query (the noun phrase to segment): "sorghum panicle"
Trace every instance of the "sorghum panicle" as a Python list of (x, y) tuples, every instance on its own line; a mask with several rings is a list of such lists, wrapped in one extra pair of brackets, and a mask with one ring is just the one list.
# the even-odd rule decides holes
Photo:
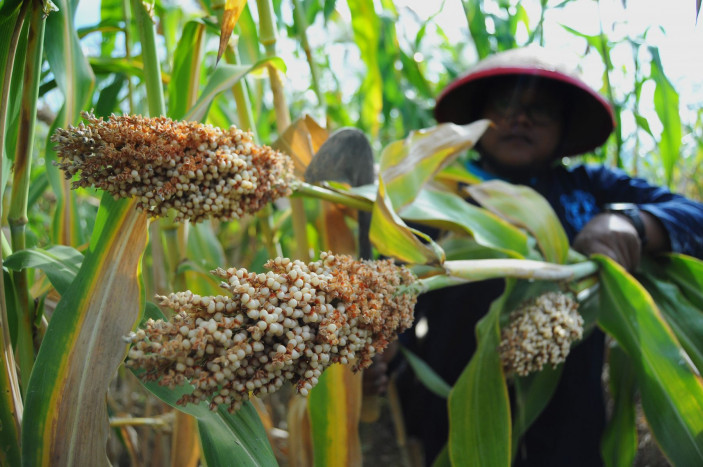
[(69, 179), (79, 173), (80, 178), (73, 182), (74, 187), (94, 187), (107, 191), (115, 197), (137, 197), (139, 209), (143, 209), (153, 217), (167, 215), (169, 208), (174, 208), (178, 222), (187, 219), (196, 222), (210, 217), (224, 220), (231, 220), (257, 211), (270, 201), (290, 194), (289, 184), (292, 176), (292, 162), (289, 157), (269, 147), (254, 144), (251, 134), (233, 127), (226, 130), (194, 122), (174, 121), (165, 117), (150, 118), (130, 115), (109, 117), (107, 121), (88, 113), (82, 113), (86, 123), (57, 130), (52, 137), (60, 161), (58, 165)]
[(504, 369), (508, 373), (516, 373), (522, 377), (532, 372), (539, 371), (548, 363), (555, 367), (566, 359), (573, 341), (582, 339), (583, 319), (578, 312), (578, 304), (570, 295), (554, 292), (549, 292), (523, 304), (510, 314), (509, 323), (502, 332), (499, 350)]
[(214, 272), (225, 281), (221, 284), (230, 294), (201, 297), (189, 291), (173, 293), (160, 299), (162, 305), (177, 312), (169, 321), (148, 321), (145, 327), (127, 338), (132, 344), (126, 365), (146, 370), (141, 377), (147, 380), (159, 380), (160, 384), (172, 386), (189, 381), (196, 389), (178, 401), (183, 404), (208, 400), (213, 410), (223, 403), (233, 413), (251, 395), (272, 393), (289, 380), (303, 396), (316, 384), (323, 370), (333, 363), (351, 364), (354, 371), (367, 367), (375, 353), (381, 351), (404, 330), (412, 324), (416, 294), (398, 288), (414, 284), (415, 278), (407, 269), (394, 265), (390, 260), (357, 261), (348, 256), (323, 253), (318, 261), (307, 264), (280, 257), (266, 263), (267, 272), (258, 274), (241, 269), (219, 269)]

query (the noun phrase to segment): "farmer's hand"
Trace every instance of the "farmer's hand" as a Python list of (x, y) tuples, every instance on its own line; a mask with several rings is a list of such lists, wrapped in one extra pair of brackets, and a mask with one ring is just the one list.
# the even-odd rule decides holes
[(597, 252), (610, 257), (629, 271), (634, 271), (639, 264), (641, 256), (642, 246), (637, 231), (631, 222), (624, 216), (613, 213), (602, 213), (593, 217), (576, 236), (572, 247), (587, 256)]

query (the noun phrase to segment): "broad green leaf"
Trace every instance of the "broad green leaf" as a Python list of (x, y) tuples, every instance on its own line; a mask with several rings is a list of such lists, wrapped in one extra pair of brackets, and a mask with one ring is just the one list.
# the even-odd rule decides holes
[(95, 116), (107, 118), (111, 114), (119, 111), (118, 107), (120, 98), (119, 95), (122, 89), (125, 85), (127, 81), (126, 75), (117, 72), (109, 85), (102, 89), (94, 110)]
[(436, 227), (455, 230), (460, 229), (473, 236), (478, 244), (499, 250), (515, 257), (522, 257), (527, 256), (529, 250), (526, 235), (520, 230), (491, 212), (472, 205), (453, 193), (436, 191), (429, 189), (421, 190), (413, 202), (401, 210), (399, 214), (405, 220), (423, 223)]
[(679, 96), (676, 90), (664, 73), (658, 48), (654, 47), (648, 47), (652, 56), (651, 69), (651, 78), (656, 84), (654, 95), (654, 107), (663, 127), (659, 142), (659, 152), (667, 183), (671, 186), (674, 167), (679, 160), (682, 134), (682, 128), (679, 105)]
[(319, 379), (319, 383), (313, 388), (308, 399), (308, 408), (312, 430), (312, 435), (314, 455), (314, 465), (319, 466), (342, 465), (361, 465), (361, 449), (358, 430), (361, 408), (361, 373), (354, 374), (349, 367), (339, 364), (335, 364), (326, 369)]
[(363, 98), (361, 105), (361, 123), (363, 128), (369, 129), (369, 133), (374, 137), (378, 134), (379, 126), (379, 116), (381, 112), (383, 103), (382, 90), (383, 82), (378, 60), (378, 51), (380, 44), (381, 22), (375, 10), (373, 0), (360, 0), (348, 3), (352, 18), (352, 26), (355, 42), (366, 67), (366, 72), (358, 94)]
[(476, 0), (466, 0), (462, 2), (467, 19), (472, 39), (479, 59), (486, 58), (491, 52), (491, 47), (489, 37), (486, 28), (486, 19), (481, 7), (483, 2)]
[(544, 198), (530, 187), (510, 184), (499, 180), (492, 180), (477, 185), (469, 186), (467, 189), (471, 196), (483, 206), (518, 226), (526, 229), (534, 236), (546, 260), (555, 263), (564, 263), (567, 257), (569, 248), (568, 238), (555, 212)]
[(683, 350), (651, 297), (642, 286), (613, 261), (602, 255), (593, 256), (601, 265), (602, 302), (603, 310), (599, 318), (599, 325), (617, 341), (633, 362), (641, 395), (642, 405), (651, 430), (663, 452), (674, 465), (702, 465), (703, 460), (703, 382), (700, 376), (693, 373)]
[(476, 332), (478, 345), (474, 355), (454, 386), (449, 396), (449, 415), (450, 419), (449, 450), (452, 465), (463, 466), (509, 466), (511, 462), (510, 442), (511, 438), (510, 407), (507, 388), (499, 356), (496, 350), (500, 341), (500, 315), (507, 297), (514, 284), (513, 280), (508, 280), (505, 293), (493, 303), (490, 310), (477, 325)]
[(200, 70), (202, 66), (202, 57), (205, 40), (205, 24), (198, 19), (187, 22), (184, 26), (173, 57), (173, 69), (168, 88), (169, 103), (168, 108), (168, 116), (175, 120), (181, 120), (186, 113), (192, 102), (195, 102), (200, 82)]
[(433, 127), (411, 132), (404, 140), (396, 141), (386, 146), (381, 154), (380, 169), (393, 205), (398, 210), (410, 203), (425, 184), (437, 173), (453, 161), (463, 152), (474, 146), (490, 123), (488, 120), (480, 120), (467, 125), (458, 125), (451, 123), (444, 123)]
[(147, 242), (147, 216), (136, 210), (134, 201), (116, 201), (107, 193), (103, 198), (88, 252), (75, 279), (56, 307), (41, 345), (28, 387), (23, 425), (22, 442), (23, 465), (103, 465), (107, 463), (105, 447), (109, 431), (106, 401), (108, 386), (126, 353), (126, 346), (122, 338), (130, 332), (138, 320), (143, 301), (141, 282), (141, 258)]
[(692, 305), (675, 285), (648, 277), (637, 277), (651, 295), (669, 325), (699, 373), (703, 372), (703, 310)]
[[(386, 195), (383, 180), (379, 177), (378, 195), (373, 207), (369, 238), (380, 254), (397, 258), (411, 264), (436, 264), (443, 262), (443, 255), (438, 246), (423, 234), (407, 226), (392, 209), (390, 201)], [(418, 236), (423, 237), (430, 242), (430, 246), (421, 242)]]
[(603, 435), (601, 450), (603, 459), (607, 467), (623, 467), (632, 466), (638, 449), (635, 406), (635, 397), (636, 389), (634, 368), (626, 353), (618, 345), (610, 346), (608, 353), (609, 373), (609, 384), (611, 396), (613, 400), (613, 412)]
[(401, 346), (400, 348), (403, 354), (411, 366), (415, 374), (422, 383), (431, 391), (441, 398), (448, 398), (452, 387), (447, 383), (425, 362), (419, 357), (405, 347)]
[(27, 268), (35, 268), (44, 271), (54, 287), (59, 294), (63, 295), (73, 281), (80, 269), (83, 259), (83, 254), (71, 247), (60, 245), (53, 245), (45, 249), (37, 248), (18, 251), (5, 259), (4, 264), (7, 268), (14, 270), (19, 270)]
[(273, 65), (277, 70), (285, 71), (285, 65), (282, 59), (275, 57), (262, 60), (251, 66), (247, 66), (223, 64), (219, 64), (210, 77), (208, 82), (195, 104), (183, 118), (184, 120), (195, 121), (202, 121), (205, 117), (212, 101), (218, 94), (229, 89), (238, 81), (248, 74), (266, 68), (267, 65)]

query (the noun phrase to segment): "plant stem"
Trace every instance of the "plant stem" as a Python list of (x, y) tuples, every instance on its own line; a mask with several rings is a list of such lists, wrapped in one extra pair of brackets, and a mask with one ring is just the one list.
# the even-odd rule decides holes
[(294, 12), (294, 19), (298, 33), (301, 45), (304, 51), (310, 69), (312, 82), (312, 87), (318, 99), (318, 103), (324, 110), (324, 99), (319, 85), (318, 70), (316, 65), (313, 59), (307, 35), (307, 27), (308, 27), (304, 11), (299, 0), (293, 0)]
[[(130, 62), (131, 59), (131, 40), (129, 28), (132, 20), (130, 11), (129, 0), (122, 0), (122, 8), (125, 24), (124, 32), (125, 48), (125, 59)], [(127, 75), (128, 91), (128, 107), (130, 114), (134, 114), (134, 85), (131, 76)]]
[[(2, 367), (0, 371), (0, 386), (3, 390), (0, 399), (3, 406), (1, 413), (3, 425), (4, 439), (13, 441), (12, 447), (8, 446), (6, 451), (9, 457), (19, 458), (19, 441), (23, 412), (23, 403), (17, 373), (9, 326), (5, 292), (4, 281), (0, 281), (0, 307), (1, 311), (0, 322), (2, 329), (0, 336), (0, 355)], [(15, 26), (12, 33), (4, 63), (0, 63), (4, 71), (0, 101), (0, 174), (2, 171), (2, 162), (5, 158), (5, 141), (9, 94), (16, 52), (24, 21), (30, 2), (24, 1), (21, 5), (15, 21)], [(4, 255), (6, 242), (3, 234), (3, 247), (0, 253), (0, 262)], [(3, 206), (2, 195), (3, 190), (0, 190), (0, 220)]]
[[(42, 6), (38, 3), (31, 11), (30, 18), (27, 51), (17, 144), (15, 155), (11, 201), (8, 214), (8, 221), (10, 226), (12, 247), (13, 251), (25, 250), (26, 242), (27, 206), (35, 127), (37, 105), (46, 17)], [(12, 272), (19, 307), (18, 316), (18, 325), (17, 348), (22, 388), (26, 390), (35, 356), (33, 342), (34, 309), (29, 289), (28, 271), (24, 269)]]
[(483, 259), (481, 260), (466, 260), (446, 261), (443, 265), (446, 272), (450, 276), (468, 281), (474, 281), (502, 277), (511, 277), (532, 280), (569, 281), (580, 279), (595, 274), (598, 270), (597, 262), (589, 261), (566, 265), (550, 263), (532, 260), (512, 259)]
[[(310, 258), (307, 231), (307, 221), (303, 201), (297, 197), (289, 200), (291, 208), (294, 233), (296, 241), (296, 258), (307, 262)], [(276, 53), (276, 31), (274, 25), (273, 9), (271, 0), (257, 0), (257, 6), (260, 24), (260, 41), (264, 46), (268, 57), (274, 57)], [(268, 68), (275, 109), (278, 132), (280, 136), (290, 124), (290, 116), (280, 75), (275, 67), (269, 65)]]

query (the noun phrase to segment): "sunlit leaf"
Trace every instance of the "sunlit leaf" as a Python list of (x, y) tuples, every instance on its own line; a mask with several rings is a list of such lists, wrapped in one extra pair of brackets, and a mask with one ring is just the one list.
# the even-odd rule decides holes
[(476, 330), (477, 340), (477, 348), (468, 365), (464, 370), (449, 395), (449, 417), (450, 421), (449, 442), (449, 453), (452, 465), (491, 466), (509, 466), (511, 462), (510, 441), (511, 437), (510, 406), (506, 384), (499, 355), (496, 351), (500, 341), (500, 315), (507, 296), (514, 282), (509, 280), (504, 294), (492, 304), (490, 311), (478, 322)]
[(220, 60), (228, 44), (234, 28), (246, 4), (246, 0), (226, 0), (221, 26), (221, 30), (217, 58), (217, 63)]
[(108, 386), (126, 353), (126, 346), (122, 338), (131, 331), (138, 320), (143, 301), (140, 264), (147, 238), (147, 218), (145, 213), (137, 212), (133, 202), (115, 201), (109, 194), (104, 196), (91, 240), (90, 248), (75, 279), (56, 307), (43, 340), (29, 383), (27, 393), (22, 436), (23, 460), (28, 465), (101, 465), (106, 463), (105, 446), (109, 430), (106, 403)]
[(610, 394), (613, 400), (613, 412), (603, 435), (601, 450), (605, 465), (609, 467), (632, 466), (638, 448), (637, 431), (635, 420), (635, 394), (636, 390), (635, 373), (633, 366), (625, 352), (617, 344), (609, 347), (608, 353)]
[(530, 187), (510, 184), (499, 180), (492, 180), (476, 185), (469, 186), (467, 190), (476, 201), (486, 208), (494, 212), (512, 223), (529, 231), (535, 238), (546, 260), (555, 263), (563, 263), (567, 258), (569, 247), (568, 238), (555, 212), (546, 200), (538, 193)]
[(361, 465), (361, 448), (358, 430), (358, 426), (361, 409), (361, 373), (354, 374), (348, 366), (336, 364), (326, 369), (321, 376), (318, 384), (312, 389), (308, 401), (308, 408), (312, 429), (314, 453), (314, 464), (318, 466), (339, 465)]
[(283, 61), (277, 57), (262, 60), (251, 66), (220, 64), (211, 75), (207, 84), (193, 107), (188, 112), (183, 119), (190, 121), (200, 121), (204, 119), (213, 100), (218, 94), (229, 89), (238, 81), (248, 74), (263, 69), (270, 65), (282, 71), (285, 71), (285, 66)]
[(473, 146), (479, 139), (490, 123), (488, 120), (480, 120), (467, 125), (457, 125), (450, 123), (440, 124), (434, 127), (411, 132), (409, 136), (403, 140), (394, 142), (385, 147), (381, 155), (380, 170), (387, 187), (388, 193), (394, 207), (399, 210), (411, 202), (423, 186), (438, 172), (456, 159), (460, 154)]
[[(443, 254), (440, 248), (425, 235), (407, 226), (392, 209), (390, 201), (386, 195), (385, 189), (382, 179), (379, 179), (378, 195), (373, 207), (370, 231), (369, 235), (372, 243), (381, 254), (396, 258), (412, 264), (437, 264), (443, 262)], [(422, 237), (429, 242), (429, 246), (421, 241), (418, 236)]]
[(649, 48), (652, 57), (651, 68), (651, 77), (656, 83), (654, 94), (654, 107), (663, 127), (659, 142), (659, 152), (664, 170), (667, 184), (671, 185), (674, 167), (680, 156), (682, 129), (679, 105), (679, 94), (664, 73), (658, 49), (654, 47)]
[(651, 297), (642, 286), (613, 261), (603, 255), (594, 255), (595, 259), (601, 264), (602, 304), (606, 312), (600, 313), (599, 324), (609, 335), (613, 337), (628, 355), (634, 366), (644, 411), (653, 434), (663, 452), (674, 465), (698, 465), (703, 463), (703, 440), (700, 435), (703, 431), (703, 379), (693, 373), (682, 348)]
[(271, 146), (287, 154), (293, 159), (294, 165), (294, 172), (297, 176), (302, 178), (306, 168), (319, 148), (328, 139), (328, 132), (311, 117), (309, 115), (305, 115), (290, 124), (282, 134)]
[(675, 282), (679, 287), (687, 298), (699, 309), (703, 309), (703, 260), (680, 254), (669, 254), (663, 264), (659, 262), (655, 267), (663, 273), (666, 278)]

